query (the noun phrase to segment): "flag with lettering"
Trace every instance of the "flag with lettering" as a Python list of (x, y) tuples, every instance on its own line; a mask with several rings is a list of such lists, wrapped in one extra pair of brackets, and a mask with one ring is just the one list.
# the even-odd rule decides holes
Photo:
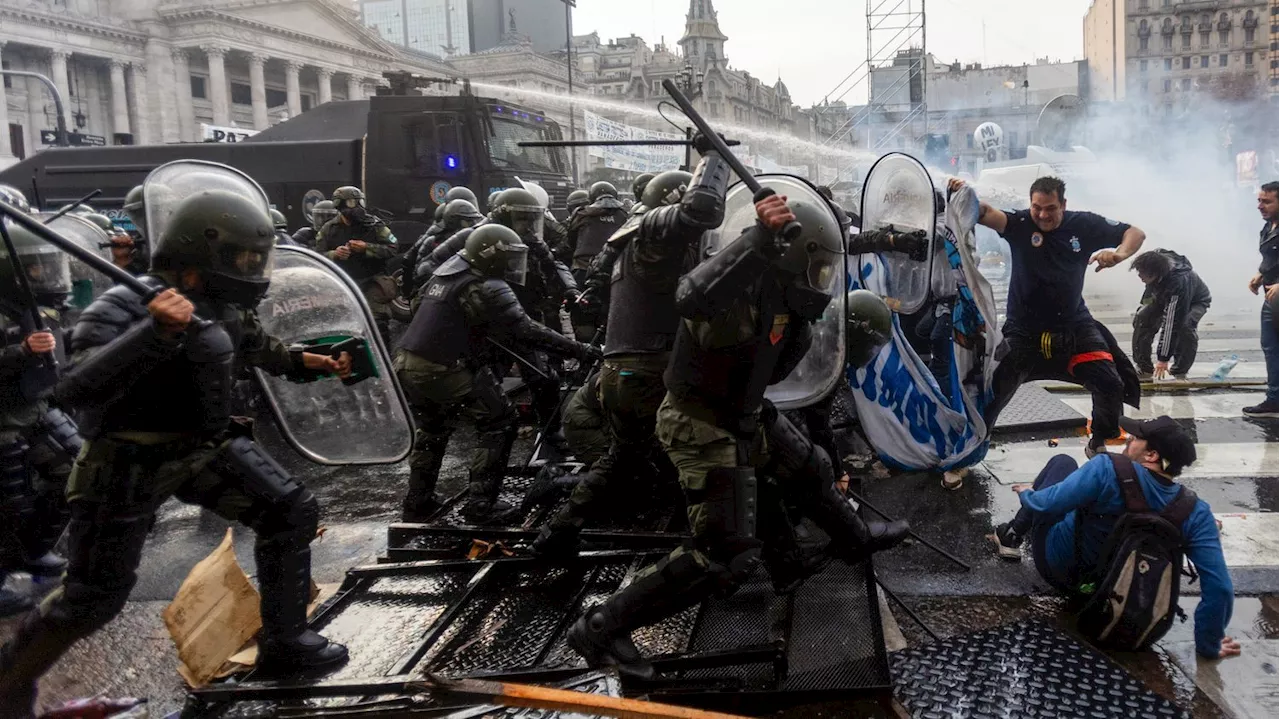
[[(985, 456), (991, 435), (982, 416), (992, 398), (992, 379), (998, 363), (993, 356), (1001, 341), (993, 293), (989, 282), (980, 274), (975, 257), (974, 229), (978, 218), (978, 197), (967, 185), (952, 195), (936, 240), (946, 250), (933, 260), (946, 262), (958, 288), (951, 312), (953, 340), (950, 346), (949, 392), (944, 392), (927, 365), (911, 347), (895, 313), (892, 339), (866, 367), (847, 369), (862, 428), (882, 461), (891, 466), (909, 470), (931, 469), (940, 471), (974, 465)], [(851, 289), (864, 288), (883, 295), (891, 295), (883, 265), (872, 255), (851, 255), (849, 273)]]

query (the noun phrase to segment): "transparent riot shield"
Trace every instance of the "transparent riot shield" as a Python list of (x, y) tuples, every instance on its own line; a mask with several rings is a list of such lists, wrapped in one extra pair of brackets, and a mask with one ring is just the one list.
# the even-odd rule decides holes
[(350, 348), (361, 379), (349, 383), (333, 377), (302, 384), (255, 369), (256, 377), (287, 442), (302, 455), (315, 462), (328, 465), (381, 464), (394, 463), (406, 458), (412, 446), (413, 432), (408, 405), (391, 368), (391, 361), (362, 293), (343, 272), (324, 257), (303, 247), (285, 246), (275, 248), (270, 289), (257, 310), (266, 332), (288, 345), (306, 345), (317, 349), (358, 345)]
[(184, 199), (204, 190), (225, 190), (260, 202), (264, 214), (269, 213), (270, 204), (264, 191), (251, 177), (237, 169), (217, 163), (197, 160), (178, 160), (161, 165), (148, 174), (143, 184), (148, 236), (151, 243), (159, 243), (167, 231), (171, 216)]
[[(845, 341), (844, 307), (847, 281), (842, 275), (833, 285), (833, 299), (822, 316), (813, 326), (813, 343), (807, 354), (791, 374), (782, 381), (769, 387), (765, 396), (782, 409), (794, 409), (810, 405), (827, 397), (835, 386), (844, 367)], [(753, 191), (740, 182), (730, 187), (726, 197), (725, 220), (717, 230), (706, 233), (703, 247), (704, 257), (708, 257), (738, 238), (742, 232), (756, 222)], [(761, 185), (789, 198), (809, 200), (818, 207), (830, 207), (825, 199), (805, 179), (783, 174), (764, 174), (755, 177)], [(832, 210), (831, 222), (838, 224), (838, 220)], [(840, 271), (844, 273), (844, 263), (840, 263)]]
[(894, 152), (880, 157), (869, 171), (864, 182), (861, 209), (862, 231), (882, 229), (890, 225), (901, 231), (925, 230), (929, 239), (929, 246), (923, 260), (917, 261), (900, 252), (885, 252), (879, 256), (885, 267), (887, 278), (887, 290), (884, 297), (892, 310), (902, 314), (910, 314), (922, 308), (929, 299), (931, 265), (933, 258), (936, 227), (936, 212), (933, 184), (927, 171), (919, 161), (906, 154)]
[[(102, 229), (82, 217), (72, 214), (67, 214), (50, 220), (55, 213), (36, 213), (34, 217), (62, 236), (111, 261), (111, 253), (109, 247), (110, 238)], [(114, 280), (74, 257), (69, 257), (71, 283), (70, 302), (73, 307), (82, 310), (98, 297), (114, 285)]]

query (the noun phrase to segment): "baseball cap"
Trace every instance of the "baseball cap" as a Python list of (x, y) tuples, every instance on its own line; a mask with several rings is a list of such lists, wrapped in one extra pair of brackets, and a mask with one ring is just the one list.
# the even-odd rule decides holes
[(1146, 441), (1149, 447), (1159, 454), (1167, 474), (1177, 476), (1187, 466), (1195, 462), (1197, 458), (1195, 443), (1182, 427), (1171, 417), (1166, 415), (1145, 421), (1124, 417), (1120, 419), (1120, 426), (1132, 436)]

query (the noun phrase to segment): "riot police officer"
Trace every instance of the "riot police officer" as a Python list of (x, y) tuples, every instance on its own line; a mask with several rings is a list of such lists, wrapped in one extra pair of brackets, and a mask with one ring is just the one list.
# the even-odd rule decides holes
[(13, 259), (0, 245), (0, 320), (3, 324), (3, 342), (0, 346), (0, 515), (17, 543), (22, 562), (15, 566), (0, 565), (0, 617), (18, 613), (32, 606), (24, 596), (2, 590), (6, 570), (20, 569), (41, 577), (56, 577), (62, 573), (66, 560), (51, 552), (66, 523), (65, 489), (72, 462), (81, 449), (76, 426), (60, 409), (50, 404), (49, 396), (58, 375), (49, 360), (62, 341), (60, 308), (71, 288), (68, 257), (19, 226), (9, 225), (6, 229), (16, 249), (41, 318), (41, 326), (33, 327), (34, 318), (16, 279)]
[(323, 200), (315, 203), (311, 211), (311, 225), (302, 227), (292, 235), (292, 240), (295, 244), (311, 249), (316, 249), (316, 239), (319, 232), (329, 221), (337, 217), (338, 212), (332, 200)]
[(578, 212), (568, 228), (570, 249), (575, 279), (583, 279), (592, 259), (598, 254), (608, 239), (623, 226), (628, 216), (617, 196), (616, 189), (608, 182), (593, 183), (589, 196), (591, 203)]
[[(492, 222), (514, 230), (526, 245), (532, 262), (526, 282), (512, 288), (526, 313), (535, 320), (550, 325), (559, 320), (555, 310), (565, 298), (575, 302), (578, 295), (577, 284), (567, 268), (555, 259), (542, 239), (542, 230), (545, 220), (545, 209), (531, 192), (522, 188), (511, 188), (501, 193), (491, 214)], [(526, 358), (538, 371), (521, 363), (520, 371), (530, 392), (535, 415), (540, 425), (551, 428), (556, 444), (563, 442), (554, 427), (560, 398), (560, 382), (558, 374), (542, 351), (532, 347)], [(473, 230), (464, 229), (440, 244), (430, 256), (418, 263), (417, 277), (428, 277), (462, 249)]]
[(717, 152), (709, 151), (701, 161), (696, 177), (680, 170), (663, 173), (647, 185), (646, 204), (654, 209), (642, 217), (633, 217), (623, 230), (612, 237), (600, 257), (617, 258), (609, 271), (611, 282), (603, 367), (600, 374), (601, 402), (612, 438), (610, 449), (595, 465), (574, 491), (565, 507), (545, 526), (531, 548), (541, 556), (563, 556), (576, 554), (579, 533), (586, 522), (596, 520), (610, 503), (621, 502), (632, 469), (654, 463), (664, 477), (674, 479), (674, 469), (654, 439), (655, 416), (666, 392), (663, 378), (680, 320), (675, 305), (675, 288), (680, 277), (697, 263), (698, 244), (705, 230), (717, 228), (723, 219), (724, 199), (731, 170)]
[(339, 214), (318, 230), (316, 249), (330, 258), (359, 285), (375, 317), (378, 327), (384, 338), (388, 337), (390, 315), (388, 305), (396, 297), (397, 289), (394, 281), (387, 272), (387, 262), (396, 252), (396, 238), (381, 219), (367, 211), (364, 193), (355, 186), (343, 186), (335, 190), (332, 198)]
[[(315, 497), (251, 440), (250, 431), (231, 422), (228, 400), (236, 370), (242, 363), (300, 380), (351, 373), (351, 360), (291, 350), (264, 332), (253, 309), (266, 291), (274, 246), (272, 224), (258, 187), (234, 170), (216, 170), (242, 178), (252, 192), (235, 192), (224, 182), (195, 182), (192, 187), (220, 187), (185, 193), (147, 183), (149, 227), (154, 239), (151, 273), (141, 279), (161, 292), (148, 302), (124, 285), (108, 290), (85, 311), (71, 336), (71, 364), (57, 387), (57, 398), (80, 409), (85, 446), (74, 465), (67, 492), (71, 513), (67, 569), (63, 586), (23, 619), (11, 641), (0, 650), (0, 707), (32, 707), (36, 680), (75, 642), (102, 627), (125, 606), (155, 510), (172, 495), (252, 527), (258, 537), (254, 548), (261, 603), (260, 668), (269, 674), (332, 665), (346, 659), (346, 649), (307, 629), (306, 609), (310, 596), (310, 544), (316, 533), (320, 513)], [(183, 176), (216, 169), (194, 164)], [(196, 311), (205, 322), (193, 324)]]
[(635, 203), (630, 211), (634, 214), (643, 214), (643, 209), (637, 212), (635, 208), (640, 207), (643, 203), (644, 192), (649, 182), (655, 177), (654, 173), (642, 173), (633, 180), (632, 189), (632, 196)]
[(97, 213), (79, 215), (100, 229), (107, 235), (109, 248), (113, 264), (135, 275), (147, 271), (147, 260), (144, 243), (137, 241), (127, 233), (117, 227), (110, 217)]
[(409, 489), (404, 501), (402, 521), (424, 521), (440, 507), (433, 494), (448, 441), (460, 417), (475, 423), (478, 436), (469, 471), (469, 495), (462, 514), (470, 522), (497, 523), (508, 519), (512, 507), (497, 500), (516, 432), (515, 414), (489, 364), (488, 340), (506, 340), (560, 354), (587, 359), (597, 354), (595, 349), (569, 339), (529, 318), (511, 288), (525, 283), (528, 248), (515, 231), (501, 224), (490, 224), (468, 231), (463, 249), (434, 272), (421, 292), (422, 303), (400, 342), (394, 366), (416, 416), (417, 435), (410, 465)]
[(291, 235), (288, 230), (288, 222), (284, 214), (274, 207), (270, 209), (270, 214), (275, 232), (276, 245), (295, 245)]
[[(652, 677), (654, 668), (640, 655), (629, 635), (633, 630), (673, 614), (712, 595), (733, 591), (757, 567), (763, 547), (756, 530), (767, 542), (785, 519), (785, 511), (763, 493), (754, 468), (769, 462), (781, 483), (802, 486), (812, 514), (845, 560), (854, 561), (899, 542), (909, 529), (902, 523), (864, 522), (848, 504), (833, 497), (835, 477), (830, 457), (763, 401), (765, 387), (786, 377), (803, 357), (812, 341), (811, 323), (820, 318), (830, 301), (843, 256), (841, 228), (830, 208), (819, 198), (787, 202), (784, 196), (771, 195), (756, 202), (757, 223), (678, 281), (675, 304), (681, 318), (665, 380), (668, 392), (658, 412), (656, 433), (679, 472), (688, 503), (693, 542), (674, 551), (604, 603), (588, 610), (570, 630), (569, 644), (593, 666), (614, 665), (629, 676)], [(788, 243), (776, 236), (790, 221), (799, 219), (804, 231)]]
[(486, 219), (469, 200), (457, 198), (442, 206), (443, 210), (439, 222), (426, 232), (404, 256), (402, 264), (403, 270), (401, 285), (401, 296), (407, 300), (413, 300), (429, 276), (417, 275), (417, 265), (424, 256), (430, 256), (440, 242), (448, 239), (461, 230), (478, 225)]

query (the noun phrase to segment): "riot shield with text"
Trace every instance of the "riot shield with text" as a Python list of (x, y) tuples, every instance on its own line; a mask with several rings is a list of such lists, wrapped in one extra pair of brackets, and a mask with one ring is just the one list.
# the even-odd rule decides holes
[(887, 276), (885, 299), (893, 311), (903, 314), (910, 314), (922, 308), (929, 300), (931, 264), (933, 260), (937, 217), (933, 184), (927, 171), (919, 161), (906, 154), (894, 152), (880, 157), (869, 171), (864, 182), (861, 209), (862, 231), (885, 229), (891, 226), (896, 230), (906, 232), (922, 230), (927, 234), (929, 246), (923, 260), (915, 260), (901, 252), (886, 252), (879, 255)]
[[(821, 317), (813, 326), (813, 343), (807, 354), (791, 374), (782, 381), (769, 387), (765, 396), (782, 409), (793, 409), (807, 406), (825, 398), (832, 390), (844, 368), (845, 340), (845, 310), (846, 280), (843, 276), (844, 263), (837, 263), (842, 276), (833, 283), (832, 300)], [(757, 222), (752, 190), (740, 182), (730, 187), (726, 197), (725, 219), (720, 228), (705, 233), (703, 249), (704, 257), (708, 257), (738, 238), (742, 232)], [(761, 185), (793, 200), (806, 200), (819, 207), (831, 207), (812, 185), (802, 178), (781, 174), (765, 174), (756, 176)], [(838, 225), (835, 213), (831, 210), (831, 221)]]
[[(62, 236), (106, 259), (111, 260), (111, 252), (108, 247), (110, 239), (103, 230), (84, 218), (75, 214), (66, 214), (51, 220), (55, 213), (36, 213), (34, 217)], [(74, 257), (69, 257), (71, 285), (70, 304), (77, 309), (84, 309), (94, 300), (115, 284), (111, 278), (93, 269), (88, 265)]]
[(299, 453), (314, 462), (327, 465), (388, 464), (403, 460), (412, 448), (413, 432), (408, 405), (392, 370), (391, 361), (362, 293), (346, 274), (321, 255), (301, 247), (285, 246), (276, 248), (270, 289), (258, 308), (259, 318), (268, 334), (291, 346), (300, 345), (313, 351), (334, 354), (347, 350), (353, 357), (354, 376), (346, 381), (330, 378), (300, 384), (256, 369), (256, 376), (286, 441)]

